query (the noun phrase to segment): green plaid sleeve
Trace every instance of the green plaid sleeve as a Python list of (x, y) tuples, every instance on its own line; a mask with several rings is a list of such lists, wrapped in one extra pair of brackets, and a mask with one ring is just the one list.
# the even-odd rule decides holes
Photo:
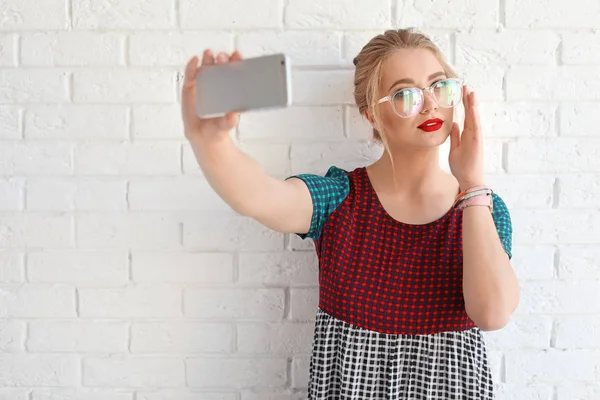
[(313, 174), (305, 174), (295, 175), (288, 178), (297, 178), (302, 180), (308, 187), (313, 203), (313, 213), (309, 231), (306, 233), (296, 233), (301, 239), (310, 238), (316, 240), (319, 238), (326, 220), (341, 203), (342, 203), (349, 193), (349, 180), (346, 172), (332, 165), (324, 176)]
[(497, 229), (497, 231), (503, 247), (511, 260), (512, 257), (512, 236), (513, 232), (510, 214), (506, 205), (502, 198), (493, 192), (493, 209), (492, 216)]

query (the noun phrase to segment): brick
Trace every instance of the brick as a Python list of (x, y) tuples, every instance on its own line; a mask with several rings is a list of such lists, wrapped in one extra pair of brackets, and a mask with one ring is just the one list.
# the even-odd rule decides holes
[(331, 165), (335, 165), (343, 169), (350, 170), (362, 165), (366, 165), (374, 161), (381, 155), (383, 151), (381, 147), (372, 143), (364, 142), (348, 142), (337, 143), (325, 143), (299, 144), (292, 145), (291, 160), (292, 158), (292, 174), (307, 173), (311, 173), (324, 174)]
[(220, 253), (154, 252), (133, 252), (131, 261), (132, 275), (133, 280), (137, 282), (192, 283), (228, 283), (233, 282), (234, 264), (233, 254)]
[(25, 259), (25, 253), (17, 252), (2, 250), (4, 251), (0, 251), (0, 282), (23, 282), (25, 277), (24, 269)]
[(122, 352), (127, 351), (128, 331), (127, 324), (119, 322), (89, 321), (30, 321), (29, 326), (29, 332), (27, 344), (27, 350), (31, 352)]
[(17, 36), (10, 34), (0, 34), (0, 66), (17, 66)]
[(1, 388), (0, 391), (0, 398), (4, 400), (30, 400), (29, 395), (30, 391), (26, 389), (11, 389)]
[(80, 140), (85, 139), (128, 139), (128, 111), (126, 107), (105, 105), (101, 106), (79, 105), (62, 105), (60, 106), (40, 106), (28, 107), (24, 115), (24, 134), (26, 139), (47, 139), (51, 140), (64, 139)]
[(458, 33), (456, 37), (456, 65), (502, 65), (506, 66), (521, 65), (554, 65), (556, 61), (556, 51), (560, 42), (560, 37), (556, 33), (550, 32), (522, 31), (512, 30), (496, 31), (477, 30)]
[(181, 27), (185, 29), (216, 29), (221, 30), (244, 29), (279, 28), (282, 26), (282, 9), (283, 5), (281, 0), (257, 0), (251, 3), (243, 0), (225, 0), (213, 3), (199, 3), (194, 0), (181, 0), (179, 8)]
[(184, 293), (184, 311), (186, 317), (213, 319), (234, 319), (251, 320), (280, 321), (284, 315), (285, 294), (283, 289), (205, 289), (185, 288)]
[(296, 390), (287, 392), (277, 393), (272, 390), (268, 391), (251, 391), (241, 392), (241, 400), (303, 400), (308, 398), (308, 394), (305, 392)]
[(175, 26), (175, 16), (170, 2), (158, 0), (147, 0), (143, 2), (112, 2), (108, 4), (102, 2), (98, 0), (72, 0), (73, 25), (75, 29), (86, 30), (120, 29), (124, 30), (151, 29), (163, 29), (170, 28)]
[[(284, 239), (283, 234), (274, 231), (248, 217), (233, 216), (229, 213), (214, 213), (194, 215), (195, 218), (186, 219), (183, 223), (183, 241), (184, 247), (205, 251), (274, 251), (283, 250)], [(212, 229), (205, 229), (208, 225)]]
[(600, 104), (596, 103), (577, 102), (575, 103), (561, 104), (559, 111), (560, 113), (559, 117), (560, 123), (559, 127), (561, 136), (593, 137), (597, 137), (597, 127), (600, 122)]
[(392, 1), (397, 1), (398, 7), (398, 19), (395, 26), (410, 26), (421, 27), (425, 25), (429, 28), (449, 28), (453, 29), (482, 28), (496, 28), (499, 17), (499, 7), (494, 0), (494, 4), (479, 2), (475, 0), (458, 0), (451, 3), (443, 0), (436, 0), (425, 2), (407, 2), (396, 0)]
[(28, 280), (32, 282), (63, 282), (116, 283), (128, 281), (127, 269), (128, 261), (126, 252), (122, 251), (109, 252), (105, 251), (93, 251), (79, 250), (59, 251), (49, 250), (41, 252), (32, 252), (28, 254), (27, 263), (27, 270)]
[(110, 180), (91, 178), (32, 178), (27, 180), (26, 189), (26, 208), (31, 211), (110, 211), (121, 211), (127, 209), (126, 196), (126, 182), (122, 180)]
[(554, 392), (552, 386), (548, 384), (546, 385), (532, 385), (528, 386), (520, 385), (514, 385), (499, 383), (496, 386), (496, 394), (499, 398), (509, 400), (527, 399), (530, 400), (554, 400)]
[(557, 350), (520, 350), (517, 352), (510, 352), (506, 354), (506, 382), (512, 384), (552, 383), (555, 384), (572, 381), (596, 381), (596, 376), (595, 371), (598, 367), (600, 363), (600, 356), (599, 352), (583, 350), (555, 351)]
[(600, 313), (600, 281), (596, 280), (591, 280), (587, 281), (545, 281), (521, 282), (522, 287), (520, 304), (517, 311), (519, 315), (526, 314), (555, 314)]
[[(600, 100), (600, 77), (596, 74), (597, 68), (585, 66), (561, 66), (552, 68), (530, 67), (524, 67), (510, 68), (506, 73), (506, 98), (510, 101), (535, 100), (544, 101), (595, 101)], [(550, 82), (555, 82), (561, 84), (547, 84)]]
[(170, 175), (179, 174), (181, 170), (180, 161), (180, 145), (176, 143), (153, 141), (147, 141), (134, 143), (124, 142), (97, 142), (83, 143), (75, 146), (74, 164), (76, 173), (86, 175)]
[(226, 353), (232, 351), (234, 341), (232, 324), (183, 323), (171, 323), (149, 322), (147, 323), (134, 323), (131, 328), (131, 353), (164, 353), (169, 354), (180, 353), (184, 354), (195, 353)]
[(310, 357), (294, 357), (292, 361), (292, 388), (307, 388), (308, 386), (310, 365)]
[(563, 211), (547, 211), (514, 211), (512, 216), (513, 224), (513, 233), (515, 244), (561, 244), (565, 245), (570, 244), (598, 244), (595, 239), (599, 237), (600, 222), (599, 220), (600, 216), (593, 212)]
[(70, 247), (73, 245), (72, 234), (72, 217), (68, 215), (62, 215), (44, 214), (41, 213), (37, 214), (20, 214), (4, 215), (0, 216), (0, 247)]
[(597, 334), (600, 330), (600, 316), (586, 315), (584, 316), (562, 316), (557, 319), (555, 347), (559, 349), (582, 349), (586, 348), (595, 349), (599, 349), (600, 345)]
[(600, 280), (600, 271), (598, 267), (598, 262), (600, 255), (600, 248), (595, 244), (591, 246), (562, 246), (559, 248), (558, 279), (582, 279), (580, 280), (596, 279)]
[(505, 73), (503, 69), (496, 65), (487, 66), (477, 65), (466, 65), (457, 70), (458, 75), (465, 80), (465, 84), (476, 93), (477, 98), (480, 103), (487, 102), (500, 101), (504, 101), (504, 79)]
[(600, 172), (600, 159), (596, 155), (600, 146), (600, 140), (588, 138), (560, 138), (552, 140), (538, 139), (521, 139), (508, 144), (508, 152), (507, 169), (509, 173), (533, 173), (537, 174), (562, 173)]
[[(598, 19), (600, 16), (600, 4), (594, 0), (575, 0), (568, 2), (537, 0), (530, 1), (525, 4), (517, 0), (506, 0), (505, 7), (505, 14), (506, 26), (510, 28), (573, 28), (581, 29), (588, 28), (596, 28)], [(575, 10), (586, 10), (583, 12), (578, 12)]]
[(11, 139), (22, 139), (22, 131), (21, 116), (22, 112), (19, 108), (12, 106), (4, 106), (0, 105), (0, 140)]
[(523, 246), (517, 245), (513, 247), (513, 255), (512, 262), (515, 272), (520, 279), (525, 280), (550, 280), (555, 277), (554, 268), (554, 262), (556, 250), (554, 246), (530, 246), (532, 245)]
[(600, 35), (598, 32), (590, 33), (579, 32), (577, 33), (564, 33), (562, 36), (561, 59), (562, 63), (567, 65), (600, 64)]
[(218, 392), (218, 393), (190, 391), (162, 390), (155, 392), (142, 392), (138, 391), (136, 394), (136, 400), (170, 400), (174, 399), (181, 400), (197, 400), (201, 397), (202, 400), (238, 400), (237, 393)]
[[(21, 321), (0, 320), (0, 352), (5, 354), (6, 353), (18, 352), (23, 351), (26, 334), (26, 327), (25, 322)], [(1, 394), (0, 392), (0, 398), (3, 398)]]
[(156, 32), (147, 31), (143, 32), (136, 32), (131, 35), (129, 39), (129, 58), (131, 65), (154, 66), (173, 66), (183, 68), (194, 53), (200, 57), (204, 49), (212, 49), (216, 53), (222, 51), (230, 53), (233, 51), (233, 37), (230, 33), (208, 32)]
[(23, 209), (23, 191), (24, 184), (22, 180), (18, 179), (10, 179), (6, 179), (0, 180), (0, 211), (4, 211), (8, 212), (13, 211), (19, 211)]
[(2, 19), (0, 25), (0, 31), (6, 30), (9, 31), (67, 29), (68, 25), (67, 14), (67, 3), (61, 0), (51, 0), (40, 3), (35, 0), (10, 0), (2, 2)]
[(264, 387), (272, 388), (281, 387), (285, 385), (287, 377), (287, 361), (285, 358), (263, 359), (242, 358), (230, 359), (221, 358), (208, 360), (202, 359), (188, 358), (186, 361), (187, 383), (189, 387), (204, 387), (234, 389), (259, 388)]
[(315, 249), (315, 245), (313, 239), (301, 239), (298, 235), (294, 234), (289, 234), (289, 250), (296, 251), (309, 251), (314, 253)]
[(526, 137), (535, 138), (554, 137), (557, 135), (556, 118), (556, 111), (553, 105), (542, 103), (516, 103), (494, 102), (483, 102), (478, 105), (484, 136), (489, 137), (509, 138), (510, 137)]
[(23, 318), (50, 318), (75, 317), (75, 297), (74, 288), (62, 284), (53, 285), (26, 284), (27, 285), (15, 286), (4, 285), (0, 287), (0, 318), (10, 317)]
[(88, 103), (171, 103), (176, 100), (176, 81), (175, 74), (169, 71), (139, 70), (118, 70), (78, 70), (73, 73), (73, 97), (75, 102)]
[(553, 206), (555, 199), (554, 188), (555, 178), (551, 176), (529, 175), (511, 175), (489, 174), (486, 178), (488, 185), (492, 186), (495, 193), (501, 197), (510, 209), (548, 209)]
[(290, 171), (290, 161), (289, 157), (290, 151), (289, 145), (285, 144), (269, 143), (262, 142), (245, 141), (239, 143), (238, 146), (241, 150), (256, 161), (266, 172), (272, 176), (283, 179), (289, 175)]
[(350, 104), (354, 104), (353, 93), (353, 71), (307, 71), (299, 70), (294, 72), (292, 84), (293, 102), (294, 105), (327, 105)]
[(276, 324), (258, 323), (237, 323), (238, 352), (249, 354), (265, 354), (284, 355), (291, 356), (299, 353), (310, 354), (313, 336), (314, 325), (309, 323), (296, 323), (285, 322)]
[(288, 31), (280, 33), (268, 32), (251, 32), (240, 34), (237, 40), (237, 47), (244, 56), (246, 58), (256, 57), (268, 54), (283, 52), (290, 57), (292, 66), (308, 66), (339, 65), (341, 61), (341, 37), (339, 33), (331, 32), (317, 32)]
[(100, 389), (54, 389), (50, 391), (34, 390), (32, 396), (32, 400), (133, 400), (134, 396), (133, 392), (125, 392), (121, 389), (112, 390), (108, 389), (104, 390)]
[(165, 318), (181, 316), (181, 293), (178, 288), (168, 285), (155, 284), (157, 285), (138, 285), (121, 288), (82, 288), (78, 289), (80, 316), (88, 318)]
[(290, 313), (290, 318), (295, 321), (312, 321), (315, 319), (315, 315), (318, 305), (319, 292), (317, 288), (291, 288)]
[(68, 73), (63, 71), (55, 70), (33, 69), (22, 69), (4, 69), (0, 75), (0, 85), (3, 89), (0, 93), (0, 104), (5, 103), (28, 104), (35, 103), (59, 103), (68, 101)]
[(184, 133), (180, 106), (176, 105), (135, 105), (132, 109), (132, 137), (135, 139), (175, 139), (184, 140)]
[(594, 400), (600, 397), (600, 386), (597, 382), (593, 383), (578, 383), (574, 382), (572, 383), (567, 383), (557, 387), (557, 400), (571, 400), (575, 399), (580, 400)]
[(558, 186), (559, 190), (558, 199), (559, 208), (595, 208), (600, 202), (600, 176), (589, 174), (582, 174), (578, 175), (560, 176)]
[(72, 147), (69, 143), (55, 142), (38, 142), (28, 141), (27, 143), (23, 142), (4, 143), (0, 142), (0, 168), (3, 172), (4, 176), (19, 175), (66, 175), (70, 174), (72, 169), (71, 156)]
[(312, 2), (308, 2), (300, 0), (289, 0), (286, 5), (284, 18), (286, 27), (293, 29), (382, 29), (387, 27), (391, 27), (391, 0), (385, 0), (374, 2), (367, 0), (355, 0), (350, 7), (344, 0), (323, 0)]
[(166, 357), (133, 357), (118, 355), (113, 357), (93, 357), (85, 358), (83, 362), (83, 381), (85, 386), (145, 388), (144, 389), (156, 387), (177, 387), (185, 385), (185, 367), (183, 359)]
[(363, 141), (370, 141), (373, 137), (373, 128), (364, 116), (360, 114), (357, 107), (353, 106), (347, 106), (345, 109), (345, 135), (352, 140)]
[(219, 196), (205, 179), (196, 177), (179, 177), (175, 178), (134, 179), (130, 181), (129, 186), (128, 200), (130, 209), (138, 211), (179, 210), (184, 211), (215, 211), (224, 212), (231, 211), (231, 207)]
[(243, 253), (239, 255), (238, 281), (242, 283), (272, 285), (314, 285), (317, 283), (318, 271), (318, 262), (315, 254), (304, 252), (279, 252), (275, 253)]
[(548, 317), (542, 317), (524, 316), (522, 317), (512, 317), (508, 325), (501, 330), (489, 332), (485, 332), (485, 340), (487, 345), (491, 348), (498, 350), (533, 349), (545, 349), (550, 346), (552, 331), (552, 318)]
[[(343, 52), (343, 57), (346, 65), (353, 66), (353, 60), (360, 52), (363, 47), (372, 39), (376, 36), (381, 34), (385, 31), (378, 28), (378, 30), (359, 32), (346, 32), (344, 37)], [(430, 38), (433, 42), (447, 58), (450, 56), (453, 46), (448, 33), (442, 30), (428, 29), (420, 29), (420, 31)]]
[(93, 32), (34, 32), (21, 35), (21, 64), (27, 66), (108, 66), (125, 64), (122, 58), (124, 38), (122, 35), (108, 32), (99, 33)]
[(157, 214), (125, 213), (94, 213), (78, 215), (76, 219), (77, 244), (81, 247), (121, 248), (126, 247), (140, 249), (180, 248), (180, 223), (172, 216)]
[(0, 386), (28, 386), (41, 387), (45, 386), (64, 387), (75, 386), (79, 384), (80, 378), (79, 366), (80, 362), (78, 357), (61, 355), (30, 355), (26, 354), (12, 355), (5, 355), (0, 355)]

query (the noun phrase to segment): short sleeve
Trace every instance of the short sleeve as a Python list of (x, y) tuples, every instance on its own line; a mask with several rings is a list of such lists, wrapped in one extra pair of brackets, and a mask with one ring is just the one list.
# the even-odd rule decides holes
[(492, 215), (502, 245), (505, 251), (508, 255), (510, 260), (512, 257), (512, 236), (513, 232), (511, 219), (509, 211), (505, 203), (500, 196), (494, 193), (493, 196), (493, 210)]
[(324, 176), (313, 174), (301, 174), (288, 177), (287, 179), (297, 178), (303, 181), (309, 189), (313, 205), (313, 214), (311, 219), (310, 230), (306, 233), (296, 233), (301, 239), (310, 238), (318, 240), (320, 236), (326, 220), (345, 199), (348, 195), (349, 191), (349, 179), (346, 171), (332, 165)]

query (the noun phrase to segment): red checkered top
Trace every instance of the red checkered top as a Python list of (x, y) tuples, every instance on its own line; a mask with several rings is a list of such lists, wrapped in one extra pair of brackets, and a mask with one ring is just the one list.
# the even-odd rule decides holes
[[(462, 289), (462, 211), (453, 208), (440, 219), (424, 225), (412, 225), (396, 221), (384, 210), (370, 182), (365, 167), (348, 172), (332, 166), (325, 176), (311, 175), (298, 175), (308, 186), (313, 199), (314, 213), (310, 232), (299, 236), (314, 238), (319, 262), (319, 307), (328, 314), (345, 322), (377, 332), (393, 334), (429, 334), (445, 331), (462, 331), (476, 326), (466, 313)], [(494, 193), (494, 219), (502, 243), (510, 258), (512, 231), (508, 211), (503, 201)]]

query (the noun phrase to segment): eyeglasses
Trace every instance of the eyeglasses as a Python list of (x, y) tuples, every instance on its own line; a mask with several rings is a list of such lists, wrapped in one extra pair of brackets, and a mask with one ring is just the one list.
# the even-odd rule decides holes
[(430, 93), (435, 101), (440, 107), (447, 108), (452, 108), (459, 104), (462, 100), (462, 95), (463, 79), (448, 78), (434, 83), (430, 87), (422, 89), (416, 88), (404, 88), (399, 90), (394, 93), (383, 98), (378, 101), (379, 104), (389, 101), (394, 111), (399, 117), (408, 118), (418, 114), (422, 110), (424, 103), (424, 92), (426, 91)]

